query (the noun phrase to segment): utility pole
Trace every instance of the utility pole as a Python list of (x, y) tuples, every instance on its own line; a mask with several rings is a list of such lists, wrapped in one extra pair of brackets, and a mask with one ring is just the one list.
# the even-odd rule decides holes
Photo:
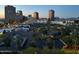
[(78, 52), (76, 51), (77, 49), (76, 45), (77, 47), (77, 43), (76, 32), (77, 34), (76, 28), (76, 24), (74, 27), (74, 39), (75, 37), (74, 41), (74, 45), (75, 47), (74, 46), (75, 50), (75, 53)]

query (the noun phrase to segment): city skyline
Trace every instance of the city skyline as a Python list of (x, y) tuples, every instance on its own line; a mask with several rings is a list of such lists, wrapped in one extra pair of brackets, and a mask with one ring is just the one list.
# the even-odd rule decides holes
[[(68, 5), (12, 5), (17, 8), (15, 9), (18, 10), (22, 10), (23, 14), (26, 16), (30, 14), (33, 14), (33, 12), (38, 12), (41, 18), (42, 17), (47, 18), (48, 16), (48, 12), (50, 9), (55, 10), (55, 17), (65, 18), (74, 17), (79, 17), (79, 6), (75, 5), (70, 5), (72, 6)], [(4, 9), (5, 5), (0, 5), (0, 18), (4, 18), (5, 14)]]

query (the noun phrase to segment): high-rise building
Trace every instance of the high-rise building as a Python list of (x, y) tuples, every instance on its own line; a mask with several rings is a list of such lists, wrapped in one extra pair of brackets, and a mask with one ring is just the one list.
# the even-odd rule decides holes
[(54, 12), (55, 14), (54, 10), (49, 10), (48, 16), (49, 20), (54, 20)]
[(32, 15), (28, 15), (29, 18), (33, 16)]
[(5, 7), (5, 22), (8, 23), (14, 20), (15, 20), (16, 12), (16, 8), (13, 6), (8, 5), (6, 6)]
[(38, 12), (34, 12), (33, 15), (34, 20), (35, 19), (39, 19), (39, 13)]
[(20, 21), (23, 20), (23, 14), (21, 10), (18, 10), (16, 14), (16, 21)]
[(19, 15), (23, 15), (22, 11), (20, 10), (18, 10), (17, 13)]
[(30, 14), (27, 16), (29, 21), (29, 19), (32, 19), (32, 15)]

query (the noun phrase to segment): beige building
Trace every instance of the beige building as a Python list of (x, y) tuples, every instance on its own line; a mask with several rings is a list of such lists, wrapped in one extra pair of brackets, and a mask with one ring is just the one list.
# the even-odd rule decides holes
[(33, 15), (34, 20), (35, 19), (39, 19), (39, 13), (38, 12), (34, 12)]
[(49, 10), (48, 16), (49, 20), (54, 20), (54, 12), (55, 14), (54, 10)]

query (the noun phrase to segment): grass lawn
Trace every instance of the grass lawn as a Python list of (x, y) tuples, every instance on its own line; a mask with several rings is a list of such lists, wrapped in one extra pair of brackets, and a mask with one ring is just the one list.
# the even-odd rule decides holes
[(79, 50), (71, 49), (63, 49), (61, 50), (65, 53), (63, 54), (79, 54)]

